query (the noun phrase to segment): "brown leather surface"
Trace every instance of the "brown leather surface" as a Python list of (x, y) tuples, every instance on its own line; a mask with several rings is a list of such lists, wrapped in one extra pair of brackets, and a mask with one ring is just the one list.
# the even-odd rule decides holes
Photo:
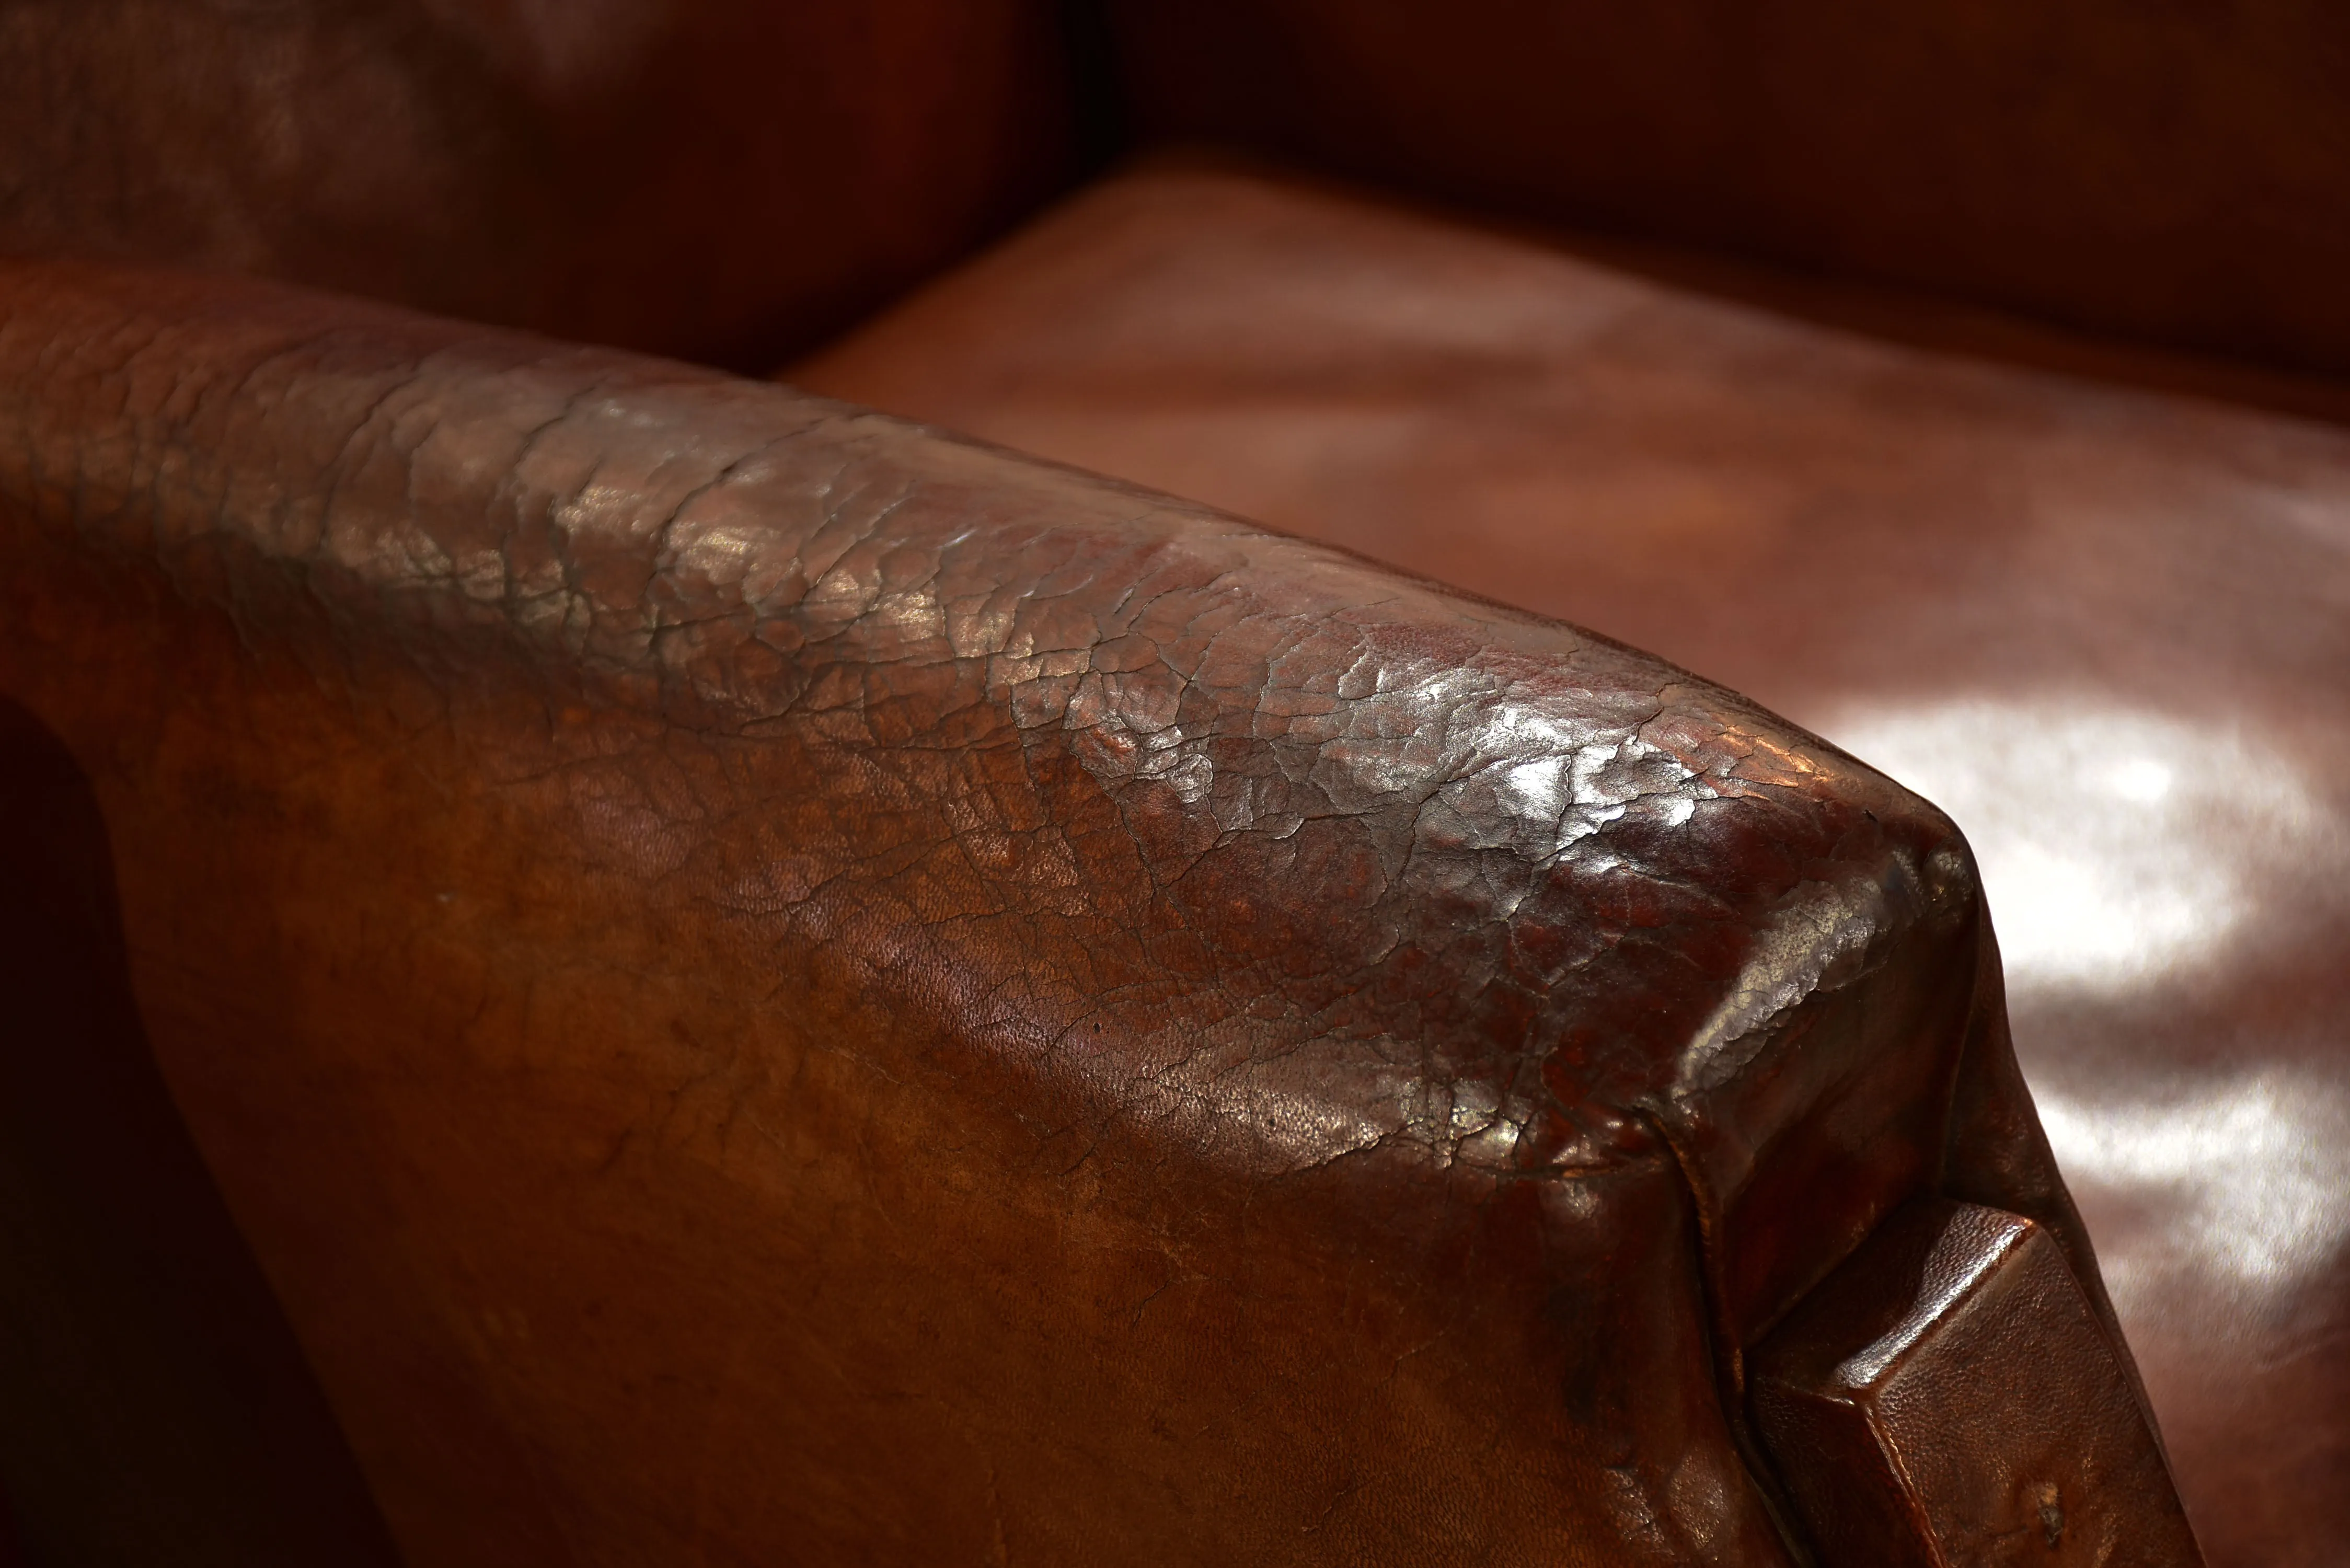
[(1740, 699), (1621, 646), (1186, 505), (753, 382), (251, 286), (45, 266), (0, 274), (0, 517), (8, 531), (0, 683), (62, 736), (93, 781), (116, 847), (132, 980), (171, 1085), (297, 1329), (412, 1561), (1788, 1562), (1739, 1449), (1743, 1349), (1898, 1202), (1934, 1189), (2036, 1217), (2097, 1277), (2014, 1070), (1971, 868), (1939, 813)]
[(1917, 0), (1893, 7), (1835, 0), (1755, 5), (1734, 0), (1110, 0), (1137, 126), (1148, 135), (1217, 139), (1508, 211), (1737, 250), (1999, 302), (2077, 326), (2280, 363), (2350, 371), (2350, 14), (2324, 0), (2233, 0), (2233, 4)]
[(1952, 811), (1978, 850), (2006, 955), (2018, 1049), (2105, 1263), (2210, 1561), (2255, 1568), (2336, 1563), (2350, 1508), (2350, 440), (2333, 428), (1900, 348), (1647, 283), (1553, 248), (1295, 186), (1170, 169), (1109, 182), (792, 374), (800, 384), (1205, 500), (1644, 645), (1737, 688), (1899, 774)]
[(2160, 1443), (2057, 1244), (2030, 1220), (1979, 1206), (1920, 1198), (1889, 1219), (1755, 1349), (1752, 1379), (1755, 1422), (1795, 1501), (1824, 1568), (1929, 1568), (2194, 1563), (2201, 1560), (2168, 1479)]
[(193, 1568), (382, 1568), (398, 1561), (363, 1480), (253, 1256), (241, 1239), (158, 1074), (130, 994), (105, 826), (88, 781), (56, 740), (15, 705), (0, 700), (0, 1566), (182, 1563)]
[(1067, 178), (1070, 88), (1052, 5), (1031, 0), (862, 0), (857, 5), (774, 5), (756, 0), (12, 0), (0, 9), (0, 253), (142, 260), (244, 272), (369, 294), (449, 313), (734, 365), (761, 367), (842, 327), (1019, 215)]

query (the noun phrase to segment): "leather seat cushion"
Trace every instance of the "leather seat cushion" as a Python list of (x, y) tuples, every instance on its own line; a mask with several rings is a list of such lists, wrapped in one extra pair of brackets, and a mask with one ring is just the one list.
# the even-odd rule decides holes
[(2213, 1564), (2332, 1562), (2350, 1512), (2350, 435), (2320, 422), (1911, 347), (1771, 312), (1592, 260), (1589, 247), (1487, 228), (1262, 174), (1192, 162), (1149, 165), (1095, 185), (1003, 245), (785, 375), (803, 386), (1195, 498), (1622, 638), (1742, 691), (1919, 788), (1954, 815), (1975, 844), (2005, 951), (2018, 1044), (2059, 1157), (2084, 1208)]

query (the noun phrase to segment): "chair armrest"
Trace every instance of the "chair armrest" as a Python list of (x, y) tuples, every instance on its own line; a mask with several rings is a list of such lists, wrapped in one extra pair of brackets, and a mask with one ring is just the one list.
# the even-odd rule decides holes
[(2117, 1346), (2092, 1261), (2008, 1053), (1993, 951), (1965, 845), (1939, 813), (1820, 741), (1665, 663), (1599, 638), (1169, 499), (765, 384), (246, 283), (56, 266), (0, 268), (0, 509), (9, 558), (0, 684), (64, 736), (97, 783), (115, 838), (135, 978), (165, 1072), (318, 1367), (407, 1550), (421, 1561), (642, 1554), (1359, 1560), (1789, 1561), (1746, 1412), (1744, 1355), (1901, 1203), (1928, 1193), (2024, 1214), (2056, 1239)]

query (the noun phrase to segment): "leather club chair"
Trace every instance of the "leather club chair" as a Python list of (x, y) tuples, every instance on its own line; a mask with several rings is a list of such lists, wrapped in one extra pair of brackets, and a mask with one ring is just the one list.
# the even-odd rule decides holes
[(2334, 1563), (2350, 1521), (2350, 117), (2336, 88), (2350, 24), (2309, 5), (1847, 7), (1381, 0), (12, 0), (0, 6), (0, 838), (9, 1009), (0, 1051), (0, 1468), (19, 1563)]

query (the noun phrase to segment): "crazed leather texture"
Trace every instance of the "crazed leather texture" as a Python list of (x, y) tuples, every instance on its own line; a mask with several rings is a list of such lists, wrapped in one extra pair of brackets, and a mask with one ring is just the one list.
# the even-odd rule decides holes
[(66, 739), (96, 784), (114, 838), (134, 981), (164, 1070), (413, 1561), (1017, 1561), (1785, 1563), (1741, 1441), (1742, 1352), (1898, 1201), (1929, 1189), (2027, 1213), (2059, 1236), (2103, 1310), (2094, 1268), (2012, 1066), (1969, 854), (1943, 816), (1827, 745), (1663, 662), (1596, 637), (1153, 494), (774, 387), (253, 285), (25, 265), (0, 273), (0, 512), (6, 532), (5, 688)]
[[(1943, 311), (1704, 274), (1668, 287), (1577, 238), (1539, 240), (1262, 173), (1169, 163), (1110, 179), (790, 374), (800, 385), (1170, 490), (1620, 637), (1715, 676), (1909, 781), (1957, 817), (1981, 861), (2019, 1054), (2152, 1394), (2186, 1503), (2211, 1561), (2236, 1568), (2334, 1568), (2350, 1522), (2350, 468), (2339, 396), (2330, 427), (2142, 389), (2277, 391)], [(2094, 372), (2102, 381), (2018, 369), (2015, 359)]]

